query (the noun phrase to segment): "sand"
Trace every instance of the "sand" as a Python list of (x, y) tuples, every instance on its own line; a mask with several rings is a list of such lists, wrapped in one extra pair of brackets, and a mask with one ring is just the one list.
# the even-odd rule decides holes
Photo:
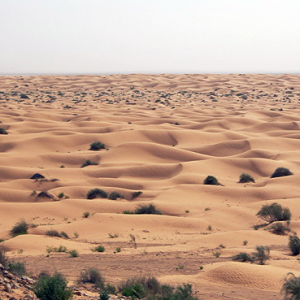
[[(276, 202), (291, 210), (290, 234), (300, 232), (300, 175), (298, 171), (300, 163), (300, 75), (245, 75), (241, 74), (219, 75), (153, 75), (134, 74), (102, 76), (0, 76), (0, 124), (9, 134), (0, 134), (0, 238), (9, 258), (24, 262), (29, 273), (36, 276), (43, 270), (64, 272), (70, 282), (75, 282), (82, 270), (88, 267), (97, 267), (105, 275), (107, 282), (116, 284), (122, 280), (135, 276), (152, 274), (164, 282), (175, 284), (192, 283), (198, 296), (203, 299), (278, 299), (284, 277), (289, 272), (300, 275), (300, 264), (288, 249), (288, 235), (275, 235), (262, 226), (256, 230), (252, 226), (265, 224), (256, 214), (263, 205)], [(233, 262), (230, 257), (240, 252), (252, 253), (257, 245), (270, 246), (270, 258), (265, 265)], [(125, 197), (114, 200), (98, 198), (87, 200), (87, 192), (97, 187), (109, 193), (116, 191)], [(147, 215), (123, 214), (124, 211), (134, 211), (138, 205), (154, 204), (164, 215)], [(9, 230), (20, 220), (25, 220), (30, 226), (28, 234), (12, 237)], [(277, 167), (288, 167), (295, 175), (279, 178), (269, 178)], [(78, 251), (79, 257), (73, 258), (67, 253), (50, 252), (61, 245)], [(212, 186), (202, 184), (207, 175), (214, 175), (222, 185)], [(255, 183), (238, 184), (241, 173), (248, 173), (255, 179)], [(50, 230), (67, 233), (69, 239), (45, 235)], [(107, 147), (98, 151), (89, 150), (90, 144), (99, 141)], [(106, 248), (102, 254), (91, 250), (99, 244)], [(46, 178), (37, 180), (29, 178), (38, 172)], [(88, 160), (98, 164), (81, 167)], [(44, 190), (50, 197), (37, 197)], [(133, 193), (143, 192), (134, 199)]]

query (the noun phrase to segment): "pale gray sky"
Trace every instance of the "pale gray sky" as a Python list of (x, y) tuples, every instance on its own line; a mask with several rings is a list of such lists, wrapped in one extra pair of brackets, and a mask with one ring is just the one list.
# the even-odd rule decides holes
[(0, 0), (0, 74), (101, 74), (124, 73), (300, 73), (300, 0)]

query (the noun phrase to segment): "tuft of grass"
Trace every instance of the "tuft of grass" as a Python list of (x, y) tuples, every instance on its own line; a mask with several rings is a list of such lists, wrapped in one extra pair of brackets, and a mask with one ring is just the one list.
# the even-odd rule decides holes
[(104, 144), (100, 142), (92, 142), (94, 143), (90, 144), (90, 149), (88, 150), (98, 151), (102, 149), (105, 149), (106, 148)]
[(78, 251), (76, 250), (70, 250), (69, 253), (71, 257), (78, 257), (79, 255)]
[(210, 175), (206, 177), (203, 183), (206, 185), (220, 185), (220, 184), (217, 179), (216, 177)]
[(113, 191), (113, 192), (109, 194), (108, 199), (113, 200), (117, 200), (118, 198), (120, 199), (124, 199), (124, 196), (121, 194), (115, 191)]
[(280, 167), (278, 168), (277, 168), (271, 176), (270, 178), (273, 178), (280, 177), (293, 175), (293, 174), (288, 168)]
[(9, 134), (8, 133), (5, 129), (1, 127), (0, 130), (0, 134), (5, 135)]
[(96, 246), (96, 247), (92, 249), (92, 251), (97, 252), (104, 252), (105, 251), (105, 247), (101, 245), (100, 245)]
[(22, 220), (18, 222), (13, 226), (13, 227), (10, 232), (11, 236), (15, 237), (16, 236), (24, 234), (28, 234), (27, 233), (29, 226), (25, 221), (26, 220)]
[(162, 215), (161, 211), (157, 210), (155, 206), (156, 205), (150, 204), (148, 205), (140, 205), (135, 209), (134, 214), (151, 214)]
[(85, 161), (81, 166), (81, 168), (83, 168), (90, 165), (98, 165), (98, 163), (94, 162), (92, 162), (92, 161), (88, 159), (88, 160)]
[(254, 178), (250, 175), (245, 173), (242, 173), (240, 176), (238, 184), (239, 183), (246, 183), (251, 182), (255, 183), (255, 182)]
[(88, 212), (84, 212), (83, 214), (83, 218), (88, 218), (90, 215), (90, 213)]
[(33, 287), (33, 291), (38, 298), (44, 300), (55, 300), (53, 299), (62, 300), (68, 300), (72, 298), (73, 293), (71, 288), (68, 288), (66, 279), (63, 274), (58, 273), (56, 273), (52, 276), (48, 274), (42, 274), (39, 278), (36, 283)]
[(101, 189), (97, 188), (90, 190), (87, 194), (87, 199), (104, 198), (108, 198), (108, 193), (105, 191)]
[(91, 283), (95, 285), (97, 287), (103, 288), (104, 286), (105, 280), (103, 276), (98, 269), (92, 268), (87, 268), (89, 269), (82, 270), (79, 277), (78, 282), (85, 283)]
[(242, 252), (232, 257), (232, 259), (233, 261), (248, 262), (248, 261), (252, 263), (253, 261), (252, 257), (248, 254), (244, 252)]
[(19, 277), (24, 276), (22, 275), (26, 275), (27, 272), (26, 271), (25, 265), (21, 262), (17, 262), (11, 261), (8, 263), (8, 270), (15, 275)]

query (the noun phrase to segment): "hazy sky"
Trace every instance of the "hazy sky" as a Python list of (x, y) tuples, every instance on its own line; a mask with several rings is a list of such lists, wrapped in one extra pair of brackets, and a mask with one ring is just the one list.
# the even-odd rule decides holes
[(0, 0), (0, 74), (100, 74), (123, 73), (300, 73), (300, 0)]

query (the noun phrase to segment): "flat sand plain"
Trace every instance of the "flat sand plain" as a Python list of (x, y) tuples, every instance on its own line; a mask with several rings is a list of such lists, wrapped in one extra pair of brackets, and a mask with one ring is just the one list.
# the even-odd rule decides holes
[[(288, 271), (300, 275), (300, 264), (297, 257), (292, 256), (288, 247), (288, 235), (277, 235), (262, 227), (255, 230), (252, 226), (265, 224), (256, 214), (262, 206), (276, 202), (290, 209), (293, 215), (290, 224), (291, 232), (300, 233), (300, 95), (300, 75), (245, 75), (241, 74), (219, 75), (154, 75), (134, 74), (102, 76), (0, 76), (0, 124), (9, 134), (0, 136), (0, 238), (9, 258), (24, 262), (29, 272), (36, 276), (43, 270), (64, 272), (70, 282), (75, 282), (82, 269), (97, 266), (108, 282), (116, 284), (129, 277), (152, 274), (162, 281), (174, 284), (191, 283), (201, 299), (281, 299), (279, 292)], [(251, 253), (257, 245), (270, 246), (270, 258), (265, 265), (234, 262), (230, 258), (241, 251)], [(98, 198), (87, 200), (87, 192), (97, 187), (109, 193), (116, 191), (125, 197), (114, 200)], [(138, 205), (154, 204), (163, 214), (153, 215), (123, 214), (123, 211), (134, 211)], [(11, 238), (10, 230), (21, 218), (31, 225), (28, 234)], [(288, 167), (295, 175), (279, 178), (269, 178), (277, 167)], [(59, 245), (78, 250), (79, 257), (72, 258), (68, 253), (48, 252)], [(222, 185), (212, 186), (202, 184), (207, 175), (214, 175)], [(238, 183), (241, 173), (248, 173), (255, 179), (255, 183)], [(50, 230), (67, 233), (69, 239), (45, 235)], [(90, 144), (99, 141), (107, 147), (99, 151), (90, 151)], [(102, 244), (106, 250), (101, 254), (90, 249)], [(40, 173), (46, 179), (38, 180), (29, 179), (34, 173)], [(81, 167), (88, 160), (98, 164)], [(46, 192), (49, 197), (39, 196), (39, 192)], [(133, 193), (141, 191), (140, 195), (134, 199)]]

